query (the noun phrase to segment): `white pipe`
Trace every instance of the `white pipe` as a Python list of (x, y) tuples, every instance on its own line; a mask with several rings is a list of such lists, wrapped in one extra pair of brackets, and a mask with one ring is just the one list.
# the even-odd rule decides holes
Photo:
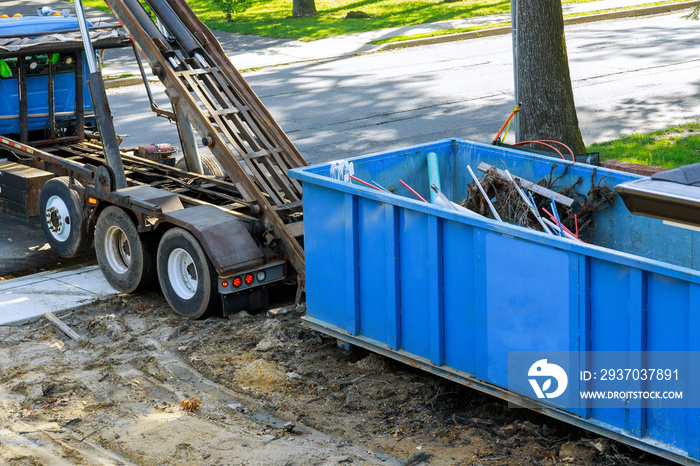
[(478, 179), (469, 165), (467, 165), (467, 169), (474, 180), (478, 188), (485, 199), (491, 211), (494, 216), (499, 222), (503, 222), (493, 205), (489, 199), (485, 191), (481, 185)]

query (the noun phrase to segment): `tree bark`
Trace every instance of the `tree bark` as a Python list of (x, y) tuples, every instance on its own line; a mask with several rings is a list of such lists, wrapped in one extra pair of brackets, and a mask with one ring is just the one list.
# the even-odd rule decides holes
[(301, 17), (312, 16), (316, 14), (315, 0), (293, 0), (293, 8), (292, 17)]
[[(575, 107), (567, 56), (561, 0), (517, 0), (516, 8), (517, 22), (516, 42), (518, 49), (518, 77), (519, 99), (523, 104), (519, 113), (519, 132), (521, 141), (534, 140), (555, 140), (565, 144), (578, 154), (585, 153), (585, 147), (581, 135)], [(547, 149), (538, 145), (537, 149)]]

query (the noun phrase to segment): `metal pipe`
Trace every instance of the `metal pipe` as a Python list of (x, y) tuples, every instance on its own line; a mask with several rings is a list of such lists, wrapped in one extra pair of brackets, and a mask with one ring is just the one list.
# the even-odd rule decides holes
[(83, 11), (82, 0), (74, 0), (76, 13), (78, 20), (80, 32), (83, 39), (84, 48), (88, 63), (88, 68), (91, 74), (97, 72), (97, 64), (89, 33), (89, 28)]
[[(33, 113), (27, 115), (27, 119), (51, 118), (49, 113)], [(54, 116), (57, 118), (70, 117), (77, 116), (75, 112), (55, 112)], [(0, 121), (17, 120), (19, 117), (19, 115), (0, 115)], [(90, 117), (95, 117), (94, 112), (89, 112), (84, 115)]]
[(126, 177), (119, 149), (119, 144), (114, 127), (105, 89), (101, 74), (97, 72), (88, 75), (88, 84), (90, 91), (91, 98), (97, 119), (101, 141), (104, 149), (105, 157), (107, 163), (112, 170), (115, 176), (115, 181), (117, 189), (126, 188), (127, 184)]
[(25, 144), (28, 143), (28, 106), (27, 83), (26, 60), (24, 56), (20, 56), (18, 59), (18, 65), (19, 107), (20, 140), (20, 142)]
[(203, 49), (199, 43), (188, 29), (184, 25), (180, 19), (168, 4), (162, 0), (146, 0), (146, 2), (156, 14), (159, 20), (175, 38), (184, 52), (189, 56), (197, 59), (202, 66), (206, 68), (210, 66), (202, 55)]
[(81, 34), (90, 72), (88, 76), (88, 85), (93, 106), (97, 119), (101, 139), (104, 150), (105, 158), (115, 177), (115, 184), (117, 189), (126, 188), (127, 184), (126, 177), (119, 149), (119, 144), (114, 127), (102, 76), (97, 66), (96, 60), (84, 14), (81, 0), (75, 0), (76, 13), (78, 17)]
[(138, 0), (124, 0), (124, 3), (134, 16), (142, 28), (155, 43), (162, 54), (170, 63), (174, 69), (179, 69), (180, 67), (177, 61), (177, 57), (174, 50), (169, 46), (167, 38), (163, 35), (157, 25), (156, 25)]
[(486, 201), (495, 219), (499, 221), (499, 222), (503, 222), (487, 195), (484, 189), (480, 183), (478, 179), (469, 165), (466, 166), (475, 183), (482, 195)]
[(140, 56), (135, 42), (132, 42), (132, 47), (137, 64), (144, 84), (151, 107), (153, 107), (155, 103), (153, 96)]
[(182, 106), (179, 102), (173, 102), (172, 106), (176, 117), (177, 127), (187, 168), (189, 171), (200, 174), (204, 174), (201, 158), (198, 149), (197, 142), (193, 128)]
[(74, 107), (76, 119), (76, 136), (82, 139), (86, 136), (84, 131), (85, 123), (84, 95), (83, 60), (83, 55), (81, 51), (77, 51), (75, 54), (74, 69), (75, 81), (75, 102)]
[(54, 81), (55, 73), (55, 66), (52, 60), (49, 57), (48, 62), (48, 103), (49, 135), (49, 139), (55, 138), (56, 132), (56, 125), (55, 102), (55, 85)]
[(505, 172), (509, 181), (513, 184), (520, 197), (525, 202), (529, 209), (541, 226), (546, 233), (552, 234), (552, 233), (547, 226), (543, 221), (537, 210), (536, 205), (533, 206), (530, 201), (526, 196), (507, 169), (504, 169)]

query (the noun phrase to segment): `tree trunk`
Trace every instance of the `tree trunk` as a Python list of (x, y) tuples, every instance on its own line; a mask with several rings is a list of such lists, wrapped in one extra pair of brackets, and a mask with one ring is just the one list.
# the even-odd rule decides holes
[[(516, 41), (518, 49), (518, 76), (519, 98), (523, 105), (518, 115), (519, 121), (520, 140), (555, 140), (565, 144), (578, 154), (585, 153), (585, 148), (580, 131), (574, 101), (567, 56), (561, 0), (516, 0), (517, 25)], [(536, 149), (546, 149), (539, 145)]]
[(315, 0), (293, 0), (293, 8), (292, 17), (301, 17), (312, 16), (316, 14)]

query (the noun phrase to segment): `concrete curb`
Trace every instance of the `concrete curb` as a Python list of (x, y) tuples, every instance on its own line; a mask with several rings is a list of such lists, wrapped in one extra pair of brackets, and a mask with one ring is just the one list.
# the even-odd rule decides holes
[(115, 88), (131, 86), (139, 84), (142, 82), (142, 78), (137, 76), (132, 77), (105, 79), (104, 82), (105, 89), (111, 89)]
[[(132, 86), (142, 84), (142, 78), (139, 76), (135, 76), (131, 77), (106, 79), (104, 81), (105, 89), (112, 89), (116, 88)], [(159, 82), (156, 78), (148, 78), (149, 83), (154, 83)]]
[[(598, 14), (585, 14), (581, 16), (566, 18), (564, 20), (564, 25), (580, 24), (608, 20), (660, 14), (687, 9), (691, 9), (697, 5), (697, 0), (678, 3), (661, 5), (650, 7), (631, 9)], [(376, 52), (411, 47), (465, 40), (507, 34), (511, 32), (511, 26), (500, 27), (432, 37), (383, 44), (372, 50), (372, 52)]]

